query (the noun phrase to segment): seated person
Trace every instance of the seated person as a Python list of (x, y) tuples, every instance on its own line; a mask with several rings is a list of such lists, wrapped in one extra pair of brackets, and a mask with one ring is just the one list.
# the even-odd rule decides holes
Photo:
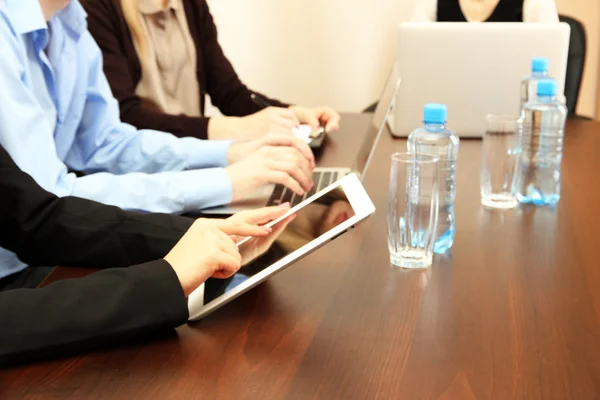
[[(264, 253), (292, 217), (285, 220), (273, 230), (259, 226), (279, 217), (289, 210), (289, 205), (240, 213), (226, 220), (197, 220), (165, 214), (146, 214), (131, 212), (74, 197), (58, 198), (40, 188), (31, 177), (19, 170), (4, 149), (0, 147), (0, 245), (13, 251), (30, 265), (58, 265), (103, 268), (112, 267), (83, 278), (56, 282), (41, 289), (33, 289), (39, 283), (13, 276), (0, 280), (0, 367), (44, 358), (55, 357), (131, 338), (161, 329), (176, 327), (188, 320), (187, 296), (209, 278), (221, 279), (230, 277), (243, 265)], [(255, 236), (240, 252), (235, 243), (241, 236)], [(30, 267), (17, 275), (25, 276), (37, 267)]]
[[(244, 142), (204, 141), (193, 138), (177, 138), (170, 134), (151, 130), (140, 131), (120, 121), (118, 104), (112, 95), (102, 69), (101, 52), (86, 28), (85, 12), (77, 0), (18, 0), (0, 3), (0, 48), (3, 52), (0, 67), (0, 142), (21, 169), (32, 176), (43, 188), (59, 196), (74, 195), (127, 209), (154, 212), (181, 213), (223, 204), (251, 195), (259, 187), (269, 183), (282, 183), (300, 195), (311, 189), (314, 158), (310, 149), (304, 142), (289, 135), (275, 134)], [(24, 267), (14, 255), (0, 249), (0, 278)], [(83, 172), (85, 176), (79, 177), (68, 170)]]
[(540, 22), (558, 22), (558, 14), (554, 0), (416, 0), (411, 21), (418, 22)]
[[(262, 110), (264, 106), (252, 101), (252, 93), (240, 80), (218, 43), (217, 30), (205, 0), (81, 0), (88, 14), (89, 29), (104, 54), (104, 70), (114, 94), (119, 101), (122, 120), (137, 127), (168, 131), (180, 137), (188, 136), (206, 139), (248, 139), (271, 133), (287, 133), (300, 122), (310, 124), (315, 128), (322, 124), (328, 132), (338, 130), (340, 116), (327, 106), (311, 109), (287, 105), (257, 94), (266, 103), (276, 106)], [(210, 95), (211, 101), (226, 117), (205, 118), (204, 113), (205, 94)]]

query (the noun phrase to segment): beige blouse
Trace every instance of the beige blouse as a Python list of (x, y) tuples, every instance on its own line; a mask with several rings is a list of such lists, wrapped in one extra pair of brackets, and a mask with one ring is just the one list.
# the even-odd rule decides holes
[[(142, 30), (146, 39), (146, 47), (147, 57), (146, 62), (142, 62), (142, 77), (136, 88), (135, 93), (142, 98), (153, 101), (159, 109), (168, 114), (173, 115), (184, 114), (191, 117), (201, 116), (200, 103), (200, 88), (196, 73), (196, 49), (189, 30), (182, 0), (168, 0), (166, 8), (161, 7), (162, 0), (139, 0), (138, 7)], [(140, 51), (136, 43), (137, 55), (141, 58)]]

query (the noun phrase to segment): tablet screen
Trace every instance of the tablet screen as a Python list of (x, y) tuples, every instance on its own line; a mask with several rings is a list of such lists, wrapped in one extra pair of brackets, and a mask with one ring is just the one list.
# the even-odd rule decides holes
[[(354, 211), (341, 185), (327, 192), (296, 212), (296, 218), (287, 225), (267, 252), (252, 262), (242, 267), (235, 275), (228, 279), (210, 279), (205, 283), (204, 294), (204, 306), (238, 285), (246, 281), (256, 274), (313, 240), (321, 236), (355, 215)], [(272, 229), (277, 231), (277, 224)]]

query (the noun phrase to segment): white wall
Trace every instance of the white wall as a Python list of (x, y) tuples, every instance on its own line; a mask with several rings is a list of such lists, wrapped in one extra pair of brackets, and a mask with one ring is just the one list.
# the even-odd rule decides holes
[[(305, 105), (330, 105), (340, 111), (359, 111), (377, 99), (394, 57), (395, 27), (397, 23), (409, 18), (413, 0), (208, 0), (219, 31), (221, 45), (244, 82), (251, 88), (288, 102)], [(557, 0), (559, 11), (575, 16), (589, 25), (588, 64), (579, 106), (580, 113), (595, 116), (596, 102), (596, 86), (598, 73), (600, 0)]]

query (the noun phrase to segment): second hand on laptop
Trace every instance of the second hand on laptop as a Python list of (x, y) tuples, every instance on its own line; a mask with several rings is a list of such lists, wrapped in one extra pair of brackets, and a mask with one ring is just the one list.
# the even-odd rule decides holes
[[(273, 106), (265, 99), (261, 96), (255, 93), (251, 93), (251, 98), (254, 103), (263, 109)], [(319, 128), (312, 130), (312, 128), (309, 134), (308, 133), (308, 138), (314, 140), (318, 138), (326, 132), (324, 127), (320, 126)], [(299, 129), (302, 128), (302, 124), (298, 127), (295, 128)]]

